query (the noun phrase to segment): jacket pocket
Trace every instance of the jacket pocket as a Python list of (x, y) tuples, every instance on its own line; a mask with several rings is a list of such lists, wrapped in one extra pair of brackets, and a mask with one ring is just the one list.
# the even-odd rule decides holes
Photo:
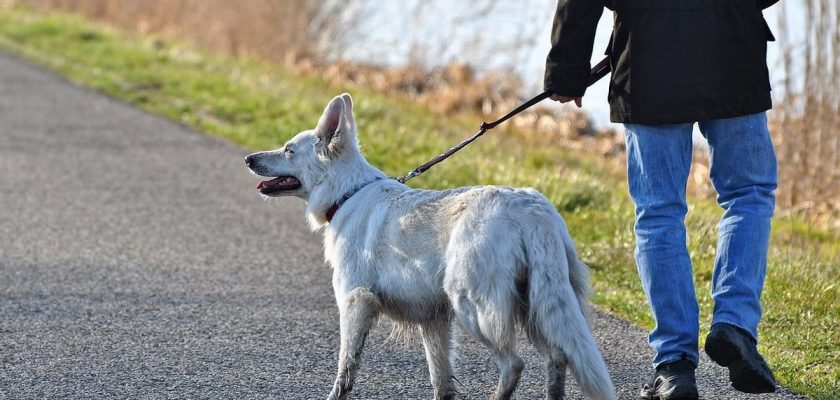
[(644, 11), (659, 10), (676, 10), (684, 12), (690, 11), (740, 8), (756, 8), (755, 0), (616, 0), (611, 4), (616, 10), (623, 11), (636, 11), (640, 10)]

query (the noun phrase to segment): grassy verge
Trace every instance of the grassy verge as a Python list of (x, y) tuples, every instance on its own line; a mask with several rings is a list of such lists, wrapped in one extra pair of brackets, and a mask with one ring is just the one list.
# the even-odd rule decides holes
[[(256, 61), (215, 56), (182, 43), (154, 38), (137, 38), (74, 17), (38, 14), (27, 10), (0, 7), (0, 48), (46, 66), (75, 81), (157, 113), (253, 149), (273, 148), (299, 131), (313, 126), (327, 100), (344, 89), (354, 94), (364, 152), (374, 165), (393, 175), (404, 173), (474, 130), (480, 118), (442, 118), (417, 105), (401, 99), (380, 95), (358, 87), (330, 87), (317, 77), (292, 76), (276, 66)], [(598, 159), (525, 138), (525, 133), (500, 128), (412, 184), (419, 187), (442, 188), (473, 184), (498, 184), (535, 187), (551, 199), (566, 219), (584, 259), (591, 265), (597, 306), (647, 328), (652, 324), (633, 264), (632, 208), (622, 178)], [(797, 220), (783, 219), (776, 221), (764, 299), (766, 313), (762, 328), (762, 349), (783, 385), (819, 399), (833, 399), (840, 393), (840, 287), (836, 284), (840, 277), (840, 239), (809, 229)], [(697, 293), (703, 318), (703, 331), (707, 330), (711, 307), (709, 290), (716, 239), (716, 223), (721, 213), (711, 201), (694, 201), (688, 219), (691, 255), (695, 265)]]

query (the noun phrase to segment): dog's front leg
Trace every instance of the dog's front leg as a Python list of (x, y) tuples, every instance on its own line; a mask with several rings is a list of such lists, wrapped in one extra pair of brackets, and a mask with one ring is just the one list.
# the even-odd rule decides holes
[(351, 291), (340, 306), (340, 320), (341, 342), (337, 378), (328, 400), (341, 400), (346, 399), (352, 389), (366, 337), (380, 311), (381, 304), (377, 296), (368, 289), (359, 287)]

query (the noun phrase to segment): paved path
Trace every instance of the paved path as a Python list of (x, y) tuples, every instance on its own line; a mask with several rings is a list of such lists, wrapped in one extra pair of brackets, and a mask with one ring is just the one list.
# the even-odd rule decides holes
[[(302, 203), (295, 199), (265, 202), (253, 190), (256, 180), (244, 168), (242, 149), (77, 86), (12, 57), (0, 53), (0, 398), (244, 398), (324, 399), (332, 383), (338, 343), (337, 314), (330, 284), (330, 271), (322, 261), (320, 238), (306, 230)], [(432, 397), (420, 343), (387, 341), (388, 323), (384, 322), (371, 335), (353, 399), (419, 399)], [(640, 384), (647, 376), (650, 356), (643, 331), (608, 316), (598, 315), (594, 321), (596, 334), (622, 399), (634, 399)], [(458, 376), (465, 399), (487, 398), (496, 378), (496, 367), (485, 350), (463, 337)], [(725, 372), (704, 358), (699, 378), (706, 399), (760, 398), (739, 395), (725, 386)], [(528, 364), (517, 399), (542, 398), (542, 367), (529, 345), (523, 345)], [(762, 397), (767, 399), (796, 398), (785, 394)], [(570, 398), (580, 398), (573, 385)]]

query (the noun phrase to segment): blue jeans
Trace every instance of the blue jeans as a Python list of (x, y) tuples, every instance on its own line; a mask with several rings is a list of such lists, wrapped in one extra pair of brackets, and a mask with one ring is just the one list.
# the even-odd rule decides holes
[[(648, 125), (626, 124), (627, 162), (629, 190), (635, 204), (636, 264), (656, 324), (649, 336), (649, 344), (656, 352), (653, 366), (685, 358), (698, 362), (699, 316), (684, 220), (687, 212), (686, 185), (692, 158), (692, 123), (669, 125)], [(761, 316), (760, 298), (764, 282), (771, 220), (775, 208), (776, 160), (767, 125), (766, 113), (760, 113), (746, 116), (699, 122), (699, 127), (710, 146), (710, 177), (717, 194), (717, 201), (725, 211), (719, 225), (717, 250), (711, 288), (714, 305), (713, 323), (724, 322), (743, 328), (757, 340), (757, 329)]]

